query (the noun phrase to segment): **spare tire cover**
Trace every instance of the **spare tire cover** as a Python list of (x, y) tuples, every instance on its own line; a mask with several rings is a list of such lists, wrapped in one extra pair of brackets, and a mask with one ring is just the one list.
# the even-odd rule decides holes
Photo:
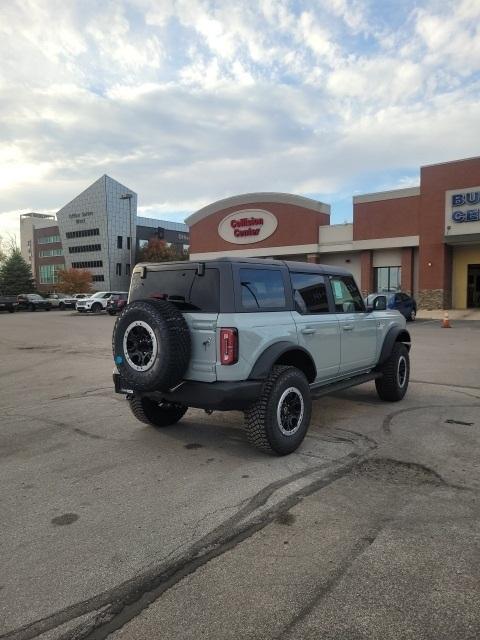
[(138, 391), (168, 390), (176, 386), (182, 379), (190, 361), (191, 349), (190, 331), (182, 314), (172, 303), (161, 300), (145, 300), (135, 301), (127, 305), (117, 320), (114, 329), (112, 343), (113, 355), (120, 374), (126, 385), (133, 390)]

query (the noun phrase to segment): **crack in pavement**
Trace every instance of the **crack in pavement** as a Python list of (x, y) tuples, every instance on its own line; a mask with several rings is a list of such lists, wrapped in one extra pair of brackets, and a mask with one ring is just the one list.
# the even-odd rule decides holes
[(439, 409), (462, 408), (480, 408), (480, 403), (475, 404), (455, 404), (441, 405), (437, 404), (433, 405), (420, 405), (403, 409), (398, 410), (390, 413), (384, 418), (382, 425), (382, 429), (386, 434), (391, 434), (392, 423), (395, 417), (402, 414), (426, 409)]
[[(106, 637), (138, 614), (165, 591), (204, 564), (234, 547), (273, 520), (279, 511), (288, 509), (306, 496), (344, 476), (366, 456), (350, 454), (328, 465), (315, 466), (269, 484), (249, 499), (242, 508), (194, 544), (180, 557), (170, 564), (163, 559), (150, 569), (106, 591), (74, 604), (41, 619), (29, 623), (0, 636), (0, 640), (29, 640), (41, 634), (54, 629), (87, 613), (93, 613), (103, 607), (107, 607), (102, 614), (102, 623), (92, 631), (90, 622), (82, 625), (65, 637), (94, 640)], [(321, 475), (264, 511), (256, 517), (252, 514), (263, 506), (276, 491), (303, 478), (319, 474)], [(325, 473), (326, 467), (331, 471)]]

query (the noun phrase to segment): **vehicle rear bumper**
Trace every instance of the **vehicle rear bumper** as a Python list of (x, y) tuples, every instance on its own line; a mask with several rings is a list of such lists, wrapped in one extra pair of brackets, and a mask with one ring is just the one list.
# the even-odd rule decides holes
[[(156, 399), (197, 408), (222, 411), (235, 410), (244, 410), (257, 400), (261, 392), (263, 381), (249, 381), (223, 382), (205, 382), (185, 381), (173, 390), (166, 392), (160, 391), (142, 392), (143, 395)], [(114, 372), (113, 377), (116, 393), (125, 394), (133, 393), (122, 380), (120, 374)]]

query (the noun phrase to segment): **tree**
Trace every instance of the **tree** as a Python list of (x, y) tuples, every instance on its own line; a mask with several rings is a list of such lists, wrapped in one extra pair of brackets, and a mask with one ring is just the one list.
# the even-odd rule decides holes
[(70, 268), (68, 269), (63, 269), (58, 272), (58, 283), (56, 287), (60, 292), (68, 294), (81, 293), (87, 293), (91, 291), (92, 275), (90, 271), (81, 269)]
[(13, 296), (23, 293), (30, 293), (35, 291), (35, 287), (33, 278), (31, 268), (22, 256), (20, 250), (16, 247), (12, 247), (8, 256), (7, 255), (0, 268), (0, 289), (4, 295), (9, 295)]
[(184, 260), (188, 260), (188, 252), (180, 252), (173, 246), (168, 246), (165, 241), (157, 238), (150, 238), (146, 247), (140, 250), (138, 262), (163, 262)]

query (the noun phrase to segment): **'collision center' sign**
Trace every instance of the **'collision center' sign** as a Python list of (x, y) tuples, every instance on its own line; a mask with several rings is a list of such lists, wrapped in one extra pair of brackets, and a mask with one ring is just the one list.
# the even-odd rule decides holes
[(236, 244), (250, 244), (258, 242), (267, 238), (273, 234), (278, 226), (278, 222), (276, 217), (266, 210), (254, 209), (245, 209), (229, 214), (219, 223), (218, 230), (220, 237), (228, 242)]

